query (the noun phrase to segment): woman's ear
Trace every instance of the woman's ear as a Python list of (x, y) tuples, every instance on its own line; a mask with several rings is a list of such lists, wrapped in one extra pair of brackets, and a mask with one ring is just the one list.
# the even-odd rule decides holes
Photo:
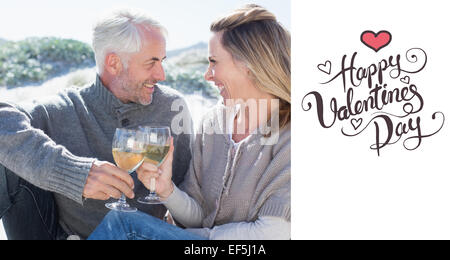
[(243, 62), (241, 61), (237, 61), (237, 63), (236, 63), (239, 68), (240, 69), (245, 72), (247, 76), (251, 76), (252, 75), (250, 70), (247, 65)]
[(119, 75), (123, 68), (122, 62), (120, 58), (117, 54), (113, 53), (111, 53), (107, 55), (105, 59), (105, 70), (106, 70), (111, 74), (116, 76)]

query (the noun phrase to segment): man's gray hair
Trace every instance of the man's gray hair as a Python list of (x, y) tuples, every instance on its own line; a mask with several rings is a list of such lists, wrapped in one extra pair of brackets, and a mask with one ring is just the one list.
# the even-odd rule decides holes
[(98, 73), (100, 74), (103, 72), (105, 59), (109, 53), (114, 53), (120, 56), (124, 69), (127, 69), (128, 63), (128, 56), (133, 53), (139, 52), (142, 46), (142, 42), (140, 34), (140, 25), (147, 29), (152, 28), (156, 28), (160, 30), (167, 39), (167, 31), (160, 23), (144, 12), (140, 10), (127, 8), (120, 8), (111, 11), (98, 20), (93, 29), (93, 40), (92, 44), (95, 55)]

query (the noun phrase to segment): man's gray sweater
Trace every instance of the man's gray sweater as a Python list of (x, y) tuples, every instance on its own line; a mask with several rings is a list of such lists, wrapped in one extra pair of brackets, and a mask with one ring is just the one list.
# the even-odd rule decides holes
[[(178, 135), (173, 133), (175, 146), (173, 180), (177, 185), (183, 180), (191, 158), (190, 147), (192, 128), (192, 123), (186, 103), (176, 91), (164, 86), (155, 87), (152, 104), (145, 106), (133, 103), (124, 104), (105, 88), (98, 77), (95, 84), (81, 89), (68, 89), (61, 92), (56, 96), (43, 99), (33, 103), (16, 105), (0, 102), (0, 163), (27, 181), (43, 189), (54, 193), (61, 225), (68, 234), (77, 234), (83, 238), (87, 237), (100, 222), (108, 210), (104, 205), (105, 201), (91, 200), (83, 200), (82, 194), (89, 171), (95, 159), (114, 163), (112, 155), (112, 140), (116, 128), (142, 125), (171, 126), (173, 117), (180, 118), (180, 112), (185, 115), (180, 123), (186, 131)], [(128, 202), (145, 212), (161, 218), (166, 210), (162, 205), (152, 206), (145, 206), (129, 199)], [(134, 175), (136, 198), (149, 192)], [(174, 106), (176, 111), (172, 111), (172, 105), (175, 100), (184, 107)]]

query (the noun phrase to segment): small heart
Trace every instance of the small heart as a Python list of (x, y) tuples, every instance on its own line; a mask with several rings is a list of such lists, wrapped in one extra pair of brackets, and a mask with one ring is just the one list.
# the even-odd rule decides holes
[(361, 119), (363, 118), (358, 118), (360, 119), (353, 119), (351, 120), (351, 124), (352, 124), (355, 130), (361, 125), (363, 120)]
[(321, 71), (327, 74), (330, 74), (331, 72), (331, 63), (328, 59), (324, 64), (321, 64), (317, 65), (317, 68)]
[(361, 42), (376, 52), (388, 45), (392, 39), (390, 32), (386, 31), (381, 31), (376, 34), (372, 31), (364, 31), (361, 35)]
[(402, 83), (409, 84), (410, 80), (410, 77), (408, 76), (406, 76), (400, 79), (400, 80)]

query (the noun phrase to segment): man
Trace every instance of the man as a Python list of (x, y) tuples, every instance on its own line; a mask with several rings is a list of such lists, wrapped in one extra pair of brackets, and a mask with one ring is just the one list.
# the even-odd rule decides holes
[[(130, 10), (119, 10), (101, 19), (94, 27), (93, 44), (98, 71), (97, 80), (91, 87), (63, 91), (57, 96), (26, 105), (16, 106), (6, 103), (0, 103), (0, 164), (5, 167), (0, 167), (0, 213), (9, 239), (64, 239), (73, 234), (85, 239), (100, 222), (108, 210), (104, 205), (106, 200), (119, 197), (123, 192), (129, 199), (148, 194), (148, 190), (137, 179), (114, 165), (111, 148), (112, 140), (116, 128), (142, 125), (171, 126), (172, 120), (179, 111), (172, 111), (171, 106), (174, 101), (180, 102), (180, 94), (169, 88), (155, 85), (166, 78), (162, 65), (165, 56), (165, 30), (160, 24), (144, 14)], [(178, 135), (174, 134), (175, 153), (174, 158), (174, 184), (182, 181), (190, 160), (190, 136), (192, 124), (190, 116), (181, 123), (186, 131)], [(163, 206), (145, 206), (128, 200), (140, 210), (161, 218), (167, 212)], [(183, 109), (187, 109), (186, 103), (182, 100)]]

